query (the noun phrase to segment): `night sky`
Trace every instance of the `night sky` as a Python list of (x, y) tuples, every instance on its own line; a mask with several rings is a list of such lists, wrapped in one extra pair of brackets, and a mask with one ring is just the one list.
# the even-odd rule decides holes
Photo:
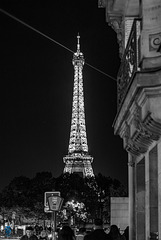
[[(1, 148), (0, 154), (1, 158), (0, 167), (0, 191), (14, 178), (23, 175), (32, 179), (38, 172), (47, 171), (52, 172), (53, 177), (57, 177), (61, 175), (64, 167), (63, 158), (68, 152), (68, 146), (69, 140), (72, 109), (72, 98), (74, 73), (72, 62), (73, 53), (35, 32), (1, 12), (0, 13), (1, 30), (0, 39), (0, 73), (1, 95), (1, 122), (0, 126)], [(57, 1), (20, 0), (0, 1), (0, 9), (4, 10), (35, 28), (66, 47), (75, 52), (77, 41), (77, 34), (79, 31), (81, 48), (87, 63), (115, 78), (116, 78), (120, 66), (119, 49), (116, 33), (107, 24), (105, 18), (105, 8), (98, 8), (98, 0), (73, 0), (69, 1), (65, 0)], [(101, 173), (103, 175), (118, 179), (127, 187), (127, 154), (123, 148), (123, 144), (122, 139), (118, 136), (114, 135), (114, 130), (112, 126), (117, 112), (117, 88), (116, 81), (85, 64), (83, 70), (86, 125), (89, 153), (94, 157), (93, 168), (95, 174)]]

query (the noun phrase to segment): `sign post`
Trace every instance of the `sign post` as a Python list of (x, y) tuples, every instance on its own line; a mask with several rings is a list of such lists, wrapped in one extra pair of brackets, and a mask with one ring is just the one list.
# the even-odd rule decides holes
[(45, 192), (44, 197), (44, 211), (48, 213), (50, 212), (51, 214), (52, 230), (52, 238), (53, 240), (57, 239), (55, 238), (56, 226), (56, 215), (59, 210), (60, 212), (61, 206), (62, 208), (63, 198), (60, 197), (60, 192)]

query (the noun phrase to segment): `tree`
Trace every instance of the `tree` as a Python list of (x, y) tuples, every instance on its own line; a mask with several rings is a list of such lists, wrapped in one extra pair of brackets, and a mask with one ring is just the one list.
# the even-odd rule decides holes
[(28, 197), (28, 193), (30, 186), (30, 179), (26, 177), (22, 176), (18, 177), (15, 177), (10, 183), (7, 187), (6, 186), (2, 192), (2, 197), (1, 202), (3, 206), (10, 208), (8, 207), (12, 207), (19, 206), (24, 207), (29, 205)]
[[(116, 179), (104, 176), (100, 173), (94, 177), (87, 178), (83, 178), (76, 174), (70, 174), (68, 173), (60, 175), (58, 178), (53, 178), (51, 172), (43, 172), (37, 173), (34, 178), (30, 179), (26, 177), (22, 176), (14, 178), (8, 186), (2, 191), (1, 196), (1, 206), (2, 206), (8, 209), (18, 208), (21, 209), (21, 216), (33, 216), (40, 219), (46, 218), (47, 214), (44, 211), (44, 193), (54, 190), (56, 191), (60, 191), (62, 199), (64, 197), (64, 205), (66, 208), (66, 203), (74, 200), (75, 203), (83, 204), (83, 208), (75, 214), (77, 220), (84, 216), (80, 214), (86, 213), (88, 220), (92, 219), (96, 217), (100, 217), (107, 221), (108, 221), (110, 212), (110, 197), (120, 196), (119, 197), (127, 196), (126, 190), (122, 184)], [(59, 215), (63, 215), (62, 213)]]
[(37, 204), (38, 206), (38, 203), (41, 203), (41, 206), (43, 206), (44, 200), (44, 193), (48, 191), (51, 191), (53, 187), (55, 178), (52, 178), (52, 174), (49, 172), (40, 172), (42, 173), (37, 173), (35, 177), (30, 181), (30, 186), (28, 194), (28, 196), (30, 200), (30, 206), (31, 206), (33, 210)]
[(46, 217), (46, 213), (44, 213), (44, 192), (47, 191), (51, 191), (52, 187), (53, 184), (55, 179), (53, 177), (52, 179), (52, 174), (48, 172), (44, 172), (40, 173), (37, 173), (35, 177), (32, 179), (22, 176), (14, 178), (7, 187), (4, 188), (1, 194), (1, 206), (5, 207), (7, 210), (12, 209), (17, 212), (17, 208), (21, 216), (21, 218), (26, 217), (30, 217), (37, 218), (41, 219)]
[(110, 215), (110, 197), (123, 197), (127, 196), (127, 192), (124, 186), (122, 185), (120, 181), (116, 179), (112, 179), (111, 177), (105, 177), (100, 173), (96, 176), (96, 180), (98, 189), (98, 207), (99, 217), (104, 219), (105, 221), (109, 221)]
[(66, 213), (70, 219), (70, 220), (73, 226), (74, 225), (80, 225), (81, 222), (85, 222), (87, 218), (87, 212), (85, 206), (85, 204), (81, 202), (76, 201), (72, 199), (71, 201), (67, 201), (65, 205)]

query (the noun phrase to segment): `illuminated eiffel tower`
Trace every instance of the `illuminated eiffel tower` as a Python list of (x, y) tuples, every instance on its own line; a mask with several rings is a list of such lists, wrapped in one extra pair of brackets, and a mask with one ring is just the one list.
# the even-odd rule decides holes
[(94, 176), (94, 175), (91, 163), (93, 162), (93, 157), (88, 154), (88, 149), (86, 131), (85, 118), (84, 105), (83, 82), (83, 74), (82, 74), (84, 62), (84, 57), (82, 53), (80, 51), (80, 45), (79, 41), (80, 37), (78, 34), (77, 39), (77, 52), (73, 54), (73, 61), (72, 61), (74, 68), (74, 84), (73, 97), (72, 114), (71, 127), (69, 144), (68, 151), (68, 155), (66, 155), (63, 159), (65, 165), (64, 169), (64, 173), (75, 173), (79, 174), (84, 177), (90, 177)]

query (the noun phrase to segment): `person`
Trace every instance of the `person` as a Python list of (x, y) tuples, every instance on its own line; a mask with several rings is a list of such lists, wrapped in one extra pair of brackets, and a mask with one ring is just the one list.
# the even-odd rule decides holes
[(45, 230), (42, 230), (40, 233), (39, 239), (44, 240), (48, 240), (48, 238), (47, 234)]
[(36, 235), (37, 237), (39, 234), (39, 227), (37, 223), (36, 224), (34, 228)]
[(126, 240), (129, 240), (129, 227), (128, 225), (124, 231), (123, 235), (125, 236)]
[(107, 228), (104, 228), (105, 233), (108, 234), (110, 230), (110, 227), (105, 227)]
[(11, 233), (11, 228), (9, 224), (9, 222), (5, 228), (5, 235), (8, 239), (10, 237)]
[(108, 240), (108, 236), (105, 232), (103, 228), (103, 221), (100, 219), (98, 218), (94, 220), (94, 231), (93, 231), (90, 233), (84, 236), (84, 240), (100, 240), (98, 239), (104, 240)]
[(47, 227), (47, 229), (46, 230), (48, 239), (51, 240), (52, 238), (52, 231), (51, 227)]
[(37, 236), (33, 234), (35, 233), (33, 232), (34, 230), (31, 226), (27, 226), (29, 227), (26, 227), (26, 234), (21, 237), (20, 240), (38, 240)]
[(76, 240), (83, 240), (86, 233), (86, 228), (82, 227), (83, 228), (80, 228), (78, 233), (76, 237)]
[(111, 225), (110, 230), (110, 232), (106, 235), (108, 235), (108, 239), (111, 240), (126, 240), (124, 236), (120, 234), (119, 227), (118, 229), (117, 225)]
[(58, 236), (58, 240), (75, 240), (75, 237), (74, 232), (71, 228), (70, 226), (66, 225), (64, 226), (63, 226), (61, 230), (59, 230)]

